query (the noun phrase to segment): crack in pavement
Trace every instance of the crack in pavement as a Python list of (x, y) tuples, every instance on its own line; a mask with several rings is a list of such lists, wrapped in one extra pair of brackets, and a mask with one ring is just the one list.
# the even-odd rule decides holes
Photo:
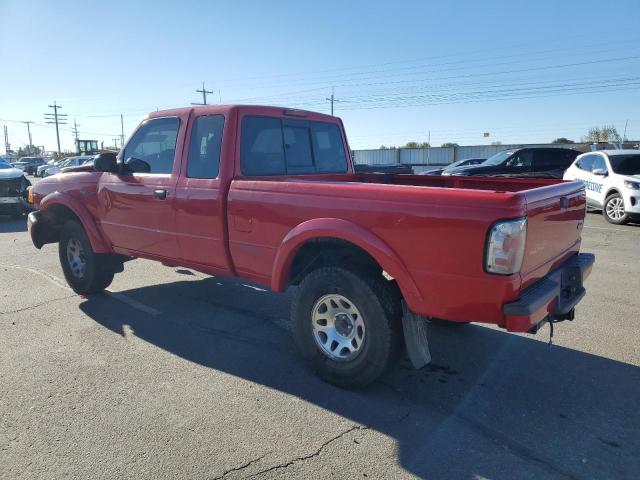
[(322, 450), (335, 441), (338, 440), (347, 434), (356, 430), (366, 430), (369, 428), (359, 425), (355, 425), (350, 428), (324, 442), (316, 451), (310, 454), (301, 457), (297, 457), (283, 464), (279, 464), (251, 475), (249, 478), (252, 478), (278, 469), (282, 469), (287, 468), (295, 463), (308, 460), (312, 458), (317, 457), (322, 451)]
[(247, 468), (251, 465), (261, 460), (269, 454), (272, 452), (268, 452), (240, 466), (232, 468), (228, 470), (227, 470), (220, 475), (213, 478), (212, 480), (219, 480), (223, 478), (229, 474), (238, 471), (240, 471)]
[(0, 315), (4, 315), (17, 313), (29, 310), (38, 308), (42, 306), (47, 305), (51, 303), (67, 299), (77, 297), (77, 294), (69, 295), (68, 296), (60, 297), (48, 300), (44, 302), (13, 310), (5, 311), (0, 312)]

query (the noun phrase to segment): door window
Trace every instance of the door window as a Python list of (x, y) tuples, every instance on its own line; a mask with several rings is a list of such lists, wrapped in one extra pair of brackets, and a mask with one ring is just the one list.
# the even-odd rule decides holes
[(198, 116), (193, 126), (191, 136), (187, 170), (187, 176), (191, 178), (210, 179), (217, 178), (219, 171), (220, 153), (224, 123), (224, 115)]
[(593, 161), (593, 163), (591, 167), (591, 171), (600, 170), (607, 171), (607, 167), (605, 162), (603, 158), (599, 155), (595, 155)]
[(506, 166), (510, 167), (514, 167), (521, 168), (531, 167), (532, 163), (532, 152), (529, 150), (522, 150), (512, 155), (506, 163)]
[(175, 153), (176, 142), (179, 126), (179, 119), (174, 117), (167, 117), (165, 118), (151, 119), (144, 123), (136, 132), (127, 145), (123, 154), (123, 159), (135, 158), (146, 162), (150, 168), (150, 173), (159, 174), (169, 174), (172, 172)]
[(586, 155), (582, 157), (579, 160), (576, 165), (579, 169), (586, 171), (591, 172), (594, 161), (596, 156), (594, 155)]

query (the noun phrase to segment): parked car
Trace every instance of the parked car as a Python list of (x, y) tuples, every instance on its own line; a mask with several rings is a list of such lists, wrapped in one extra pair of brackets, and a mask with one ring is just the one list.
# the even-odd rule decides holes
[(553, 179), (455, 178), (354, 172), (341, 119), (324, 114), (271, 107), (243, 106), (206, 106), (153, 112), (143, 121), (119, 153), (102, 153), (95, 158), (94, 168), (68, 171), (39, 181), (31, 190), (35, 211), (29, 215), (28, 226), (35, 248), (57, 241), (63, 274), (73, 290), (83, 295), (105, 289), (130, 258), (141, 257), (221, 276), (237, 276), (280, 293), (295, 284), (290, 315), (293, 337), (303, 357), (327, 381), (346, 387), (363, 386), (381, 375), (404, 343), (416, 368), (429, 362), (426, 332), (427, 317), (462, 323), (476, 321), (500, 326), (509, 331), (534, 333), (546, 322), (573, 319), (575, 306), (584, 295), (583, 280), (590, 273), (594, 256), (579, 253), (585, 210), (584, 184)]
[(46, 163), (43, 157), (21, 157), (17, 162), (13, 163), (13, 166), (23, 171), (28, 175), (34, 175), (38, 166), (44, 165)]
[(77, 167), (83, 165), (88, 162), (93, 160), (94, 156), (76, 156), (72, 157), (69, 157), (46, 169), (44, 171), (42, 176), (45, 177), (51, 176), (61, 172), (65, 168)]
[(44, 172), (49, 168), (55, 165), (56, 163), (57, 162), (53, 159), (49, 159), (51, 160), (46, 161), (46, 163), (37, 167), (35, 175), (37, 177), (44, 177)]
[(465, 159), (459, 160), (448, 165), (443, 168), (437, 168), (424, 171), (419, 174), (424, 175), (441, 175), (445, 172), (449, 172), (459, 167), (474, 165), (480, 164), (487, 159), (481, 158), (469, 158)]
[(579, 180), (583, 182), (586, 188), (587, 208), (601, 210), (605, 219), (612, 224), (626, 224), (632, 219), (640, 219), (640, 150), (601, 150), (587, 153), (580, 155), (564, 174), (565, 180)]
[(565, 171), (581, 152), (572, 149), (558, 148), (529, 147), (515, 150), (508, 150), (497, 153), (480, 164), (476, 165), (454, 168), (442, 175), (467, 176), (492, 176), (515, 177), (546, 178), (553, 178), (562, 179)]
[(31, 210), (27, 200), (28, 188), (31, 184), (25, 176), (23, 171), (14, 167), (6, 161), (0, 160), (0, 215), (10, 215), (15, 218), (21, 217), (25, 212)]

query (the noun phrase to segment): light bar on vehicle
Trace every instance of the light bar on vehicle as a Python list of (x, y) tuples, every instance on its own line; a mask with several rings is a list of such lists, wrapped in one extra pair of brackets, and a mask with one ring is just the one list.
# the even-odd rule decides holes
[(301, 117), (303, 118), (307, 116), (307, 112), (302, 110), (294, 109), (284, 109), (283, 112), (284, 115), (289, 116), (297, 117)]
[(485, 268), (488, 273), (504, 275), (510, 275), (519, 271), (522, 265), (525, 248), (527, 228), (527, 217), (518, 219), (500, 222), (493, 225), (488, 235), (485, 257)]

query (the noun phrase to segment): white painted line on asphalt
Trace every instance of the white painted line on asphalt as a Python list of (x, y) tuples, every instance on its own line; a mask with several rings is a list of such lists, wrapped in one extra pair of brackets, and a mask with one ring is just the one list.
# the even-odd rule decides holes
[(603, 227), (585, 226), (582, 228), (593, 229), (604, 230), (614, 232), (627, 232), (631, 233), (635, 232), (635, 230), (621, 229), (616, 229)]
[(10, 268), (22, 270), (31, 272), (44, 278), (51, 283), (59, 287), (68, 291), (73, 291), (63, 280), (42, 270), (34, 268), (21, 266), (17, 265), (10, 265), (0, 264), (0, 268)]
[(149, 314), (154, 315), (160, 315), (162, 312), (154, 308), (132, 299), (123, 294), (118, 292), (114, 292), (110, 290), (106, 290), (105, 294), (126, 304), (134, 308)]
[[(0, 264), (0, 268), (9, 268), (27, 271), (37, 275), (45, 279), (51, 283), (69, 292), (73, 292), (73, 290), (61, 279), (40, 269), (16, 265)], [(160, 315), (162, 312), (135, 300), (129, 298), (123, 294), (115, 292), (106, 289), (105, 293), (113, 298), (118, 300), (132, 307), (152, 315)]]

